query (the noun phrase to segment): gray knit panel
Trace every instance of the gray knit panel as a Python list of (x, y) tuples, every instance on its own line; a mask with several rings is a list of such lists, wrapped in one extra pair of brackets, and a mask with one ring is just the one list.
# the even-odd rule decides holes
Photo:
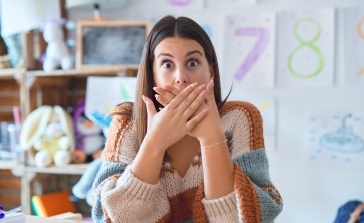
[[(100, 169), (97, 176), (96, 177), (93, 184), (92, 189), (93, 190), (101, 183), (106, 179), (111, 176), (121, 174), (125, 171), (127, 165), (123, 163), (111, 162), (107, 161), (103, 161)], [(97, 223), (102, 223), (107, 221), (103, 218), (103, 212), (101, 206), (100, 198), (100, 194), (99, 194), (93, 199), (95, 199), (94, 206), (93, 204), (92, 211), (92, 217), (93, 221)]]
[(282, 211), (283, 205), (281, 202), (277, 202), (273, 200), (269, 193), (261, 188), (261, 186), (273, 185), (272, 184), (269, 174), (269, 166), (267, 157), (264, 149), (258, 149), (253, 151), (248, 152), (240, 156), (233, 160), (235, 164), (236, 163), (241, 167), (243, 171), (250, 179), (253, 183), (258, 195), (261, 208), (262, 219), (264, 223), (269, 223), (274, 222), (275, 217)]
[(256, 150), (247, 152), (242, 155), (239, 156), (232, 161), (237, 164), (242, 168), (243, 172), (249, 176), (253, 183), (259, 186), (266, 185), (270, 185), (272, 184), (270, 179), (269, 172), (269, 166), (267, 157), (265, 151), (265, 149), (258, 149)]

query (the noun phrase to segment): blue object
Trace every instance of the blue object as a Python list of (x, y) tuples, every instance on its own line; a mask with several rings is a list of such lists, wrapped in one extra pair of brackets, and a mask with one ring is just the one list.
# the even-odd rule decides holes
[[(354, 211), (357, 206), (363, 203), (363, 202), (356, 200), (351, 200), (353, 201), (349, 201), (341, 206), (339, 207), (337, 215), (334, 221), (334, 223), (347, 223), (350, 217), (350, 214)], [(359, 223), (364, 223), (364, 212), (362, 211), (360, 215), (360, 219), (356, 222)]]
[(4, 218), (5, 216), (5, 214), (3, 212), (3, 208), (4, 207), (0, 206), (0, 219)]

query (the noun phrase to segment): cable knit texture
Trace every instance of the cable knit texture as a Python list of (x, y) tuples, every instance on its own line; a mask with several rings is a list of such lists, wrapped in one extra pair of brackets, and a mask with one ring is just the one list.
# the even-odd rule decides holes
[(179, 176), (178, 172), (167, 162), (163, 163), (160, 178), (155, 186), (142, 181), (133, 175), (130, 169), (130, 165), (135, 157), (139, 148), (136, 148), (132, 130), (132, 121), (128, 118), (115, 116), (112, 121), (108, 138), (103, 155), (103, 163), (93, 185), (95, 203), (92, 209), (93, 218), (95, 222), (143, 222), (147, 223), (162, 222), (213, 222), (217, 223), (234, 222), (254, 223), (267, 222), (273, 222), (277, 215), (281, 212), (283, 205), (282, 199), (278, 191), (273, 185), (269, 176), (269, 166), (264, 147), (262, 120), (259, 110), (253, 105), (247, 102), (232, 101), (226, 103), (220, 111), (221, 120), (234, 166), (234, 191), (226, 196), (211, 200), (204, 198), (203, 174), (201, 154), (195, 156), (191, 165), (184, 177)]

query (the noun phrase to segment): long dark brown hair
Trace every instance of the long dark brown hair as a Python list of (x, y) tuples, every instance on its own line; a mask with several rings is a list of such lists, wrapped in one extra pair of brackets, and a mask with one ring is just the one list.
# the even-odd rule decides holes
[(227, 98), (222, 101), (221, 92), (220, 76), (218, 63), (214, 47), (209, 37), (202, 27), (190, 18), (184, 17), (180, 17), (176, 18), (170, 15), (164, 17), (155, 24), (148, 36), (145, 44), (138, 72), (136, 95), (134, 103), (123, 103), (116, 107), (112, 115), (121, 115), (132, 116), (133, 124), (133, 131), (136, 137), (138, 149), (139, 148), (147, 132), (147, 109), (142, 99), (142, 95), (146, 96), (153, 100), (156, 109), (159, 109), (160, 105), (154, 97), (155, 93), (153, 90), (155, 83), (153, 77), (154, 50), (159, 43), (166, 38), (173, 37), (177, 37), (195, 40), (203, 47), (207, 61), (213, 69), (214, 79), (214, 93), (215, 99), (218, 109), (222, 107)]

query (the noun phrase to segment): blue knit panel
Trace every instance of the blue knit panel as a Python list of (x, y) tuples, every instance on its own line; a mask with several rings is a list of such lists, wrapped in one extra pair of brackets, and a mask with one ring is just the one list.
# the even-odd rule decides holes
[(283, 203), (280, 203), (274, 202), (267, 192), (260, 188), (255, 185), (254, 186), (257, 192), (259, 198), (259, 202), (261, 207), (261, 211), (263, 223), (270, 223), (274, 222), (274, 220), (282, 210), (283, 208)]
[(271, 185), (271, 182), (269, 174), (269, 166), (267, 157), (265, 151), (265, 149), (256, 149), (258, 150), (251, 151), (239, 156), (233, 160), (233, 162), (238, 164), (242, 169), (245, 174), (247, 174), (254, 184), (261, 186), (262, 185)]
[(250, 179), (254, 185), (258, 195), (261, 209), (262, 218), (264, 223), (268, 223), (273, 222), (276, 216), (282, 211), (283, 205), (281, 202), (275, 202), (272, 198), (267, 191), (263, 190), (261, 186), (273, 185), (272, 184), (269, 174), (269, 166), (267, 157), (264, 149), (258, 149), (253, 151), (248, 152), (240, 156), (233, 160), (235, 164), (236, 163), (241, 167), (243, 171)]
[[(100, 169), (94, 181), (94, 183), (92, 189), (93, 190), (101, 183), (106, 179), (111, 176), (121, 174), (124, 172), (127, 166), (126, 164), (122, 163), (111, 162), (107, 161), (103, 161)], [(106, 220), (104, 219), (102, 208), (101, 209), (100, 195), (95, 196), (95, 200), (94, 204), (92, 208), (92, 218), (94, 222), (101, 223), (106, 222)]]

